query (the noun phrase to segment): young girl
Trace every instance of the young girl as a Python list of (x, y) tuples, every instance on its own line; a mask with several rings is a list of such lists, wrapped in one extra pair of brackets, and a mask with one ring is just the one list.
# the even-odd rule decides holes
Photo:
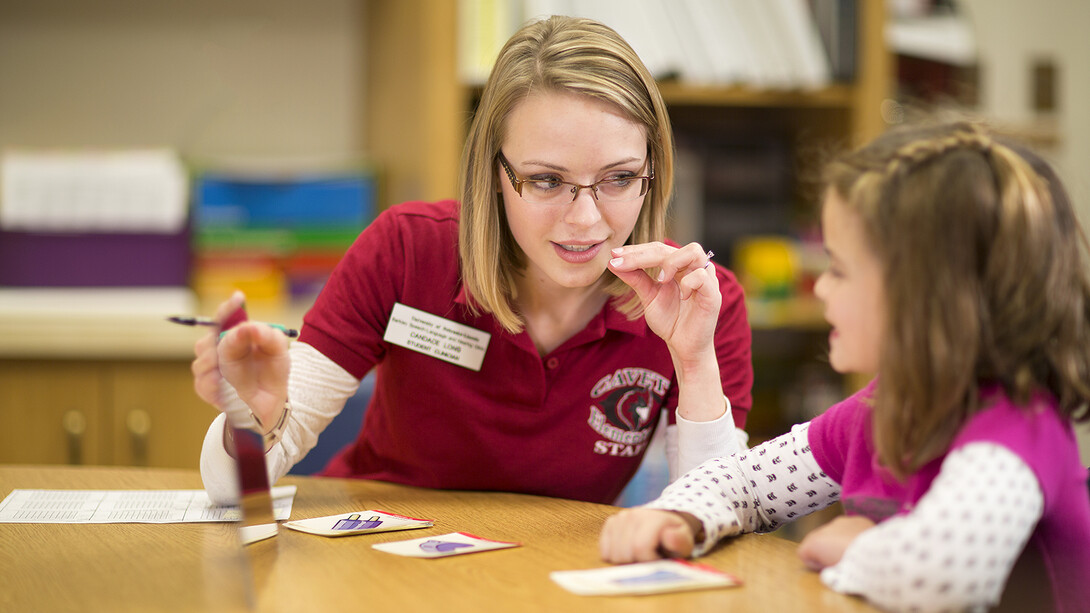
[(603, 559), (619, 563), (704, 553), (726, 536), (771, 529), (840, 500), (846, 515), (806, 536), (798, 554), (835, 591), (861, 595), (881, 607), (902, 610), (941, 610), (1002, 605), (1030, 610), (1086, 611), (1090, 576), (1090, 495), (1070, 421), (1086, 418), (1090, 391), (1090, 287), (1080, 255), (1085, 244), (1064, 191), (1053, 175), (1049, 186), (1030, 166), (1046, 167), (1032, 155), (1018, 153), (973, 125), (962, 123), (892, 132), (829, 166), (822, 220), (830, 265), (815, 287), (831, 326), (829, 359), (838, 372), (878, 373), (866, 388), (807, 423), (744, 453), (708, 461), (669, 486), (656, 502), (609, 518), (600, 537)]
[[(273, 483), (310, 450), (368, 372), (376, 369), (376, 388), (357, 439), (330, 462), (323, 475), (377, 479), (425, 487), (509, 491), (612, 503), (638, 467), (661, 415), (666, 414), (671, 464), (681, 473), (712, 456), (721, 444), (738, 446), (735, 425), (742, 426), (751, 401), (750, 336), (741, 289), (731, 273), (709, 262), (710, 254), (695, 242), (680, 248), (665, 242), (666, 208), (673, 189), (673, 141), (665, 106), (653, 78), (628, 44), (609, 28), (591, 20), (555, 17), (526, 25), (501, 49), (470, 127), (462, 164), (460, 201), (402, 203), (382, 212), (348, 251), (304, 320), (299, 339), (289, 349), (283, 335), (255, 323), (235, 327), (220, 341), (214, 333), (198, 342), (193, 368), (198, 394), (217, 406), (221, 375), (233, 386), (273, 443), (265, 456)], [(208, 430), (201, 456), (201, 475), (212, 500), (231, 501), (236, 494), (231, 446), (221, 414)], [(220, 305), (220, 321), (240, 305), (241, 295)]]

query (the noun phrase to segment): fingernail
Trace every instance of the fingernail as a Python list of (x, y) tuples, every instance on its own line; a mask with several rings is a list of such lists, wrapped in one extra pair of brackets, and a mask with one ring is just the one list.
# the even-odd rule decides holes
[(609, 262), (610, 265), (614, 267), (620, 267), (623, 262), (623, 258), (617, 257), (618, 258), (611, 259)]
[(623, 247), (612, 248), (611, 252), (613, 255), (618, 256), (622, 254), (624, 250)]
[(660, 283), (664, 281), (665, 279), (665, 272), (661, 270), (660, 271), (656, 279)]

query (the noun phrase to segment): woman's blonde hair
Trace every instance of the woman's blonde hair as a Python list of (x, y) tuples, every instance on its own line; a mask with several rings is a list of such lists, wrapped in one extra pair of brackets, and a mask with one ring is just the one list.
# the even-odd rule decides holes
[[(498, 154), (506, 135), (506, 120), (516, 105), (532, 92), (561, 91), (589, 96), (612, 104), (645, 130), (655, 175), (628, 243), (664, 240), (666, 211), (673, 185), (674, 162), (673, 139), (667, 111), (655, 81), (635, 52), (616, 32), (603, 24), (586, 19), (555, 16), (523, 26), (503, 47), (486, 84), (465, 143), (460, 181), (461, 204), (459, 234), (459, 250), (463, 280), (473, 312), (490, 312), (507, 331), (519, 332), (524, 322), (514, 308), (516, 293), (515, 278), (525, 266), (525, 259), (508, 228), (499, 191)], [(632, 318), (641, 313), (638, 298), (615, 276), (606, 285), (604, 290), (614, 297), (626, 297), (618, 306)]]
[(1027, 150), (995, 140), (986, 129), (968, 122), (896, 130), (828, 165), (825, 184), (862, 217), (870, 245), (883, 263), (887, 321), (874, 400), (874, 440), (880, 459), (895, 475), (904, 476), (944, 453), (961, 427), (979, 408), (979, 385), (997, 382), (1016, 402), (1026, 405), (1037, 390), (1053, 393), (1067, 418), (1086, 420), (1090, 398), (1090, 286), (1083, 260), (1087, 245), (1063, 187), (1047, 163)]

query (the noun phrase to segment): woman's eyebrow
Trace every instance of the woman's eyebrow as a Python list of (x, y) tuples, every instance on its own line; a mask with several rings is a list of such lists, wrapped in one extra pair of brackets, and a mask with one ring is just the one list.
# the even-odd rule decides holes
[[(517, 162), (521, 165), (529, 165), (541, 167), (559, 172), (569, 172), (568, 168), (563, 166), (557, 165), (553, 163), (541, 160), (530, 159)], [(644, 158), (634, 156), (615, 161), (602, 167), (598, 170), (606, 170), (632, 163), (644, 161)]]

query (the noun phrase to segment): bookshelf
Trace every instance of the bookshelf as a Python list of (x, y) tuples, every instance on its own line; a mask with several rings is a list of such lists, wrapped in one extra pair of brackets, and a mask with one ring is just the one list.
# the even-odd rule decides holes
[[(364, 121), (366, 150), (382, 167), (384, 185), (381, 202), (454, 197), (457, 183), (457, 165), (465, 132), (470, 122), (475, 88), (458, 81), (457, 3), (450, 0), (400, 0), (396, 2), (367, 2), (364, 16), (366, 68)], [(660, 88), (669, 106), (740, 107), (775, 109), (790, 116), (821, 108), (841, 113), (847, 122), (835, 128), (853, 143), (864, 142), (884, 130), (879, 106), (889, 93), (893, 65), (883, 39), (886, 11), (883, 0), (860, 0), (857, 79), (851, 84), (838, 84), (810, 92), (764, 91), (741, 87), (695, 86), (663, 82)]]
[[(458, 163), (478, 88), (458, 80), (458, 3), (447, 0), (400, 0), (396, 2), (368, 2), (365, 17), (367, 66), (365, 123), (365, 148), (378, 168), (381, 206), (414, 199), (456, 198)], [(691, 85), (676, 81), (660, 82), (681, 146), (713, 148), (739, 141), (758, 148), (777, 138), (783, 143), (793, 172), (788, 198), (799, 205), (806, 197), (798, 179), (818, 163), (806, 152), (865, 142), (884, 131), (880, 108), (892, 85), (892, 61), (884, 41), (886, 12), (884, 0), (858, 0), (855, 80), (811, 90), (768, 90), (739, 86)], [(758, 384), (754, 394), (769, 393), (769, 398), (755, 398), (755, 404), (783, 404), (773, 395), (821, 354), (820, 341), (825, 335), (818, 305), (804, 299), (787, 307), (788, 317), (754, 322), (755, 368), (767, 367), (774, 375)], [(769, 423), (755, 423), (762, 435), (773, 435), (784, 427), (784, 407), (755, 406), (754, 417), (767, 413)], [(700, 227), (700, 221), (678, 219), (679, 223)]]

